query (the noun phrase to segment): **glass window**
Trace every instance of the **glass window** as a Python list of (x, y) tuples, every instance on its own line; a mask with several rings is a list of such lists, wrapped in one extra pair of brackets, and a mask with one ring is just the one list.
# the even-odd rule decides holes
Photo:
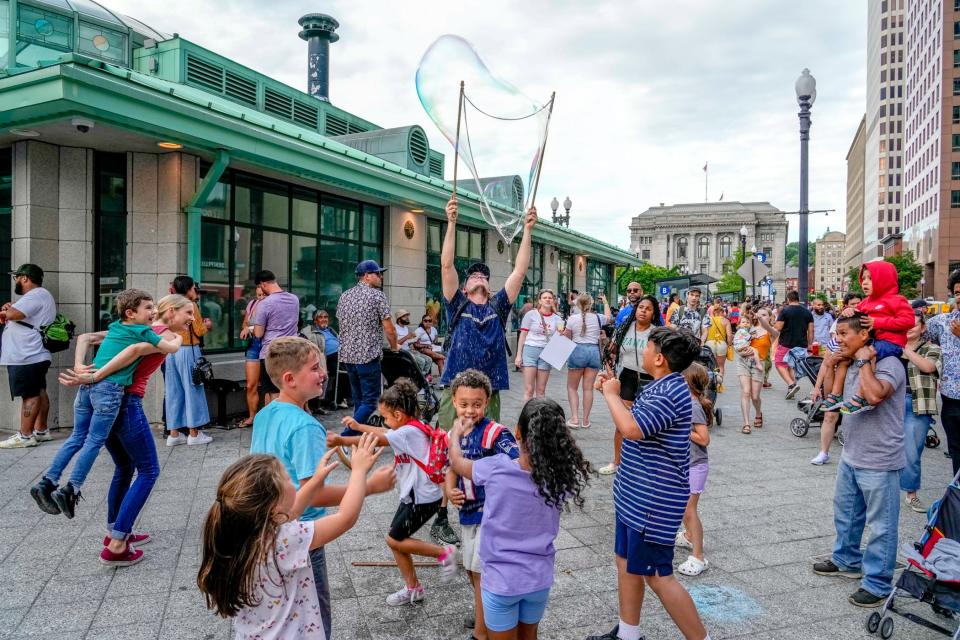
[(557, 288), (558, 294), (565, 294), (573, 289), (574, 275), (574, 255), (563, 253), (558, 253), (558, 279)]
[(677, 245), (676, 250), (676, 258), (679, 260), (685, 260), (687, 257), (687, 247), (688, 241), (686, 237), (679, 237), (676, 242)]
[(294, 189), (292, 200), (292, 230), (310, 233), (316, 233), (318, 229), (319, 218), (318, 217), (318, 197), (316, 192), (299, 189)]
[(952, 124), (960, 124), (960, 106), (952, 106)]
[(960, 208), (960, 191), (954, 189), (951, 193), (951, 208)]
[(730, 258), (732, 254), (732, 237), (728, 235), (725, 235), (720, 238), (719, 244), (720, 258), (725, 259)]
[(324, 196), (322, 200), (322, 221), (321, 226), (323, 235), (337, 237), (346, 240), (360, 241), (359, 220), (359, 203), (332, 196)]
[(231, 299), (229, 258), (230, 254), (230, 226), (225, 224), (203, 221), (201, 233), (201, 269), (200, 280), (205, 292), (199, 303), (203, 317), (210, 320), (212, 326), (204, 338), (205, 348), (216, 349), (228, 347), (230, 339), (230, 329), (229, 325), (230, 315), (226, 307)]
[(710, 239), (706, 236), (701, 236), (697, 241), (697, 258), (709, 258)]
[[(586, 291), (596, 298), (598, 293), (602, 292), (611, 298), (610, 284), (611, 286), (611, 270), (610, 265), (605, 263), (587, 259), (586, 264)], [(598, 304), (596, 309), (600, 310), (601, 306)]]
[(381, 207), (365, 204), (363, 208), (362, 242), (367, 243), (382, 244), (383, 234), (383, 210)]
[(115, 296), (126, 287), (127, 214), (126, 209), (126, 154), (97, 152), (95, 156), (95, 202), (97, 209), (95, 215), (95, 278), (98, 294), (98, 302), (94, 324), (98, 330), (104, 330), (116, 316)]
[[(17, 265), (11, 265), (12, 227), (12, 148), (0, 149), (0, 272), (15, 269)], [(12, 278), (0, 276), (0, 297), (4, 302), (11, 300)], [(4, 9), (0, 2), (0, 10)]]
[(956, 180), (960, 180), (960, 162), (951, 162), (951, 179)]
[(960, 134), (952, 134), (951, 139), (952, 137), (952, 151), (960, 151)]
[(960, 68), (960, 49), (958, 49), (953, 51), (953, 64), (954, 68)]
[(288, 187), (245, 176), (236, 177), (234, 215), (237, 222), (288, 229), (289, 207)]

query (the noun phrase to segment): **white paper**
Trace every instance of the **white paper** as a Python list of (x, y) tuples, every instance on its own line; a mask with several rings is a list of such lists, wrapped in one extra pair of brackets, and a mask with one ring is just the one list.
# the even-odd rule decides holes
[(539, 356), (554, 368), (558, 370), (563, 368), (576, 346), (576, 343), (559, 333), (555, 333), (550, 339)]

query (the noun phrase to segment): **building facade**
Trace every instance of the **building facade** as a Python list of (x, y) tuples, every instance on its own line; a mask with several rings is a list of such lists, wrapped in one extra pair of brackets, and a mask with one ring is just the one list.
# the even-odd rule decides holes
[(846, 158), (847, 166), (846, 238), (843, 269), (846, 273), (852, 268), (863, 263), (864, 190), (865, 156), (866, 141), (865, 134), (865, 116), (861, 120)]
[(631, 225), (631, 251), (645, 262), (667, 267), (679, 266), (684, 273), (703, 273), (718, 279), (722, 277), (725, 260), (734, 259), (741, 242), (740, 228), (747, 227), (746, 248), (748, 253), (754, 248), (766, 255), (766, 264), (771, 267), (772, 290), (780, 294), (786, 292), (784, 271), (788, 224), (784, 213), (766, 202), (730, 202), (680, 204), (652, 207), (633, 218)]
[(881, 240), (887, 235), (901, 231), (903, 176), (904, 78), (905, 35), (904, 20), (904, 0), (868, 0), (868, 32), (867, 91), (863, 231), (863, 259), (868, 260), (882, 255)]
[(816, 247), (815, 264), (816, 274), (815, 279), (810, 281), (815, 290), (829, 293), (833, 297), (844, 290), (846, 242), (846, 234), (841, 232), (828, 230), (822, 237), (816, 240)]
[[(440, 243), (446, 225), (444, 207), (452, 189), (444, 179), (444, 159), (417, 125), (385, 129), (313, 95), (305, 94), (177, 36), (167, 36), (91, 2), (71, 4), (19, 0), (15, 56), (0, 62), (0, 271), (30, 261), (46, 270), (44, 285), (82, 332), (102, 328), (115, 317), (113, 304), (118, 291), (134, 286), (164, 296), (173, 277), (184, 272), (203, 283), (202, 313), (214, 325), (204, 342), (220, 378), (244, 347), (239, 337), (243, 309), (253, 293), (253, 275), (262, 268), (276, 272), (280, 285), (298, 295), (304, 320), (320, 307), (333, 311), (341, 292), (355, 283), (354, 267), (359, 260), (374, 259), (386, 266), (385, 291), (394, 308), (408, 308), (414, 316), (438, 308)], [(542, 287), (614, 292), (614, 266), (637, 263), (630, 253), (541, 219), (534, 232), (534, 257), (523, 288), (524, 298)], [(478, 196), (461, 188), (456, 253), (459, 268), (480, 259), (490, 264), (493, 287), (501, 286), (512, 267), (513, 248), (483, 221)], [(49, 377), (52, 426), (71, 426), (73, 392), (56, 384), (57, 371), (72, 364), (73, 351), (55, 354)], [(0, 401), (0, 424), (11, 427), (19, 415), (6, 394)], [(159, 420), (161, 392), (148, 393), (148, 416)], [(0, 299), (11, 300), (10, 278), (0, 279)], [(6, 386), (6, 371), (0, 367), (0, 386)]]

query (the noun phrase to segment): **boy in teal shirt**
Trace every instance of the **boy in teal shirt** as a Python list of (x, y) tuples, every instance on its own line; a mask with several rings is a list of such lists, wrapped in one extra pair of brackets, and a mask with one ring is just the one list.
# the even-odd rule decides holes
[[(30, 491), (31, 495), (43, 511), (52, 514), (64, 513), (69, 519), (74, 516), (76, 503), (80, 495), (80, 489), (108, 436), (119, 412), (125, 387), (132, 382), (133, 373), (139, 361), (139, 357), (130, 364), (101, 381), (79, 387), (74, 406), (75, 422), (73, 432), (57, 453), (49, 469)], [(149, 326), (155, 314), (153, 298), (143, 290), (127, 289), (118, 294), (117, 307), (121, 320), (112, 322), (93, 362), (96, 367), (103, 366), (127, 347), (146, 342), (161, 353), (173, 353), (179, 348), (179, 340), (165, 341)], [(67, 485), (58, 488), (57, 484), (69, 461), (79, 453)], [(79, 349), (75, 359), (82, 365), (83, 354)]]

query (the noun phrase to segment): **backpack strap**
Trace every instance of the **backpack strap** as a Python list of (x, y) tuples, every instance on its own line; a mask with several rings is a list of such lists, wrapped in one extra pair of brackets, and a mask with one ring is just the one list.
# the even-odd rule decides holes
[(492, 449), (504, 428), (506, 426), (490, 420), (486, 426), (485, 426), (481, 441), (481, 445), (483, 449)]
[(18, 325), (19, 324), (28, 328), (37, 330), (40, 331), (34, 325), (24, 321), (16, 321)]
[[(456, 327), (459, 323), (469, 301), (468, 299), (458, 307), (449, 326), (448, 334), (451, 338)], [(506, 333), (506, 328), (503, 320), (498, 312), (494, 312), (504, 334), (504, 345), (509, 356), (512, 357), (513, 353), (507, 340)], [(449, 345), (447, 348), (449, 354)]]

